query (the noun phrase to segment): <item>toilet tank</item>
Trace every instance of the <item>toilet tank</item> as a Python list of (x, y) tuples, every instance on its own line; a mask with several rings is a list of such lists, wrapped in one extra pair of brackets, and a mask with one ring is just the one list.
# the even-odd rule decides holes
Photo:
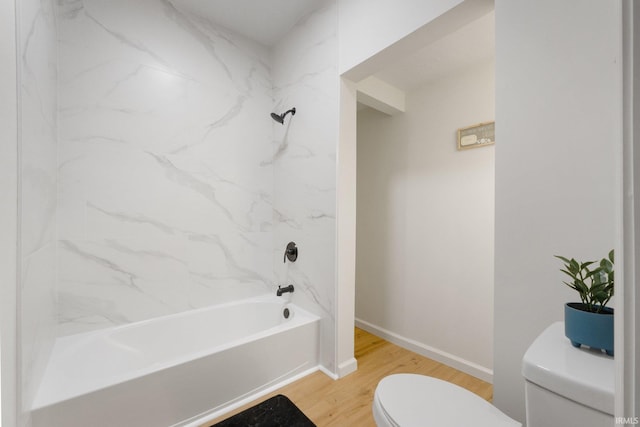
[(572, 425), (584, 427), (609, 427), (614, 425), (614, 358), (599, 351), (582, 348), (574, 348), (564, 334), (564, 322), (558, 322), (551, 325), (536, 338), (527, 351), (523, 359), (522, 372), (525, 379), (526, 415), (527, 427), (542, 427)]

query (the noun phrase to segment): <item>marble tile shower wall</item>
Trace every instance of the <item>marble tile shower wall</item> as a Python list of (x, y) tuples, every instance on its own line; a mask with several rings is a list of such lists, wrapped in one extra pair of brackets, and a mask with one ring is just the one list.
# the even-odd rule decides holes
[[(276, 47), (268, 49), (175, 8), (169, 0), (112, 1), (86, 0), (59, 0), (60, 107), (59, 112), (59, 292), (60, 334), (65, 335), (121, 324), (275, 290), (275, 284), (296, 284), (295, 301), (322, 317), (321, 364), (334, 370), (335, 218), (335, 189), (338, 94), (337, 55), (337, 8), (335, 0), (326, 0), (324, 6), (298, 23)], [(283, 249), (289, 240), (297, 241), (302, 254), (296, 264), (282, 264)], [(281, 112), (295, 106), (299, 112), (281, 125), (270, 120), (270, 111)]]
[(274, 124), (268, 116), (273, 107), (273, 90), (267, 49), (175, 8), (169, 0), (59, 0), (59, 212), (58, 219), (59, 335), (64, 335), (117, 325), (263, 293), (273, 288), (274, 216), (274, 156), (276, 145), (272, 137)]
[[(331, 371), (335, 371), (335, 285), (336, 173), (339, 99), (338, 94), (339, 82), (337, 62), (337, 5), (335, 0), (327, 0), (324, 6), (300, 21), (273, 51), (272, 64), (274, 87), (275, 110), (280, 112), (296, 106), (296, 115), (286, 121), (284, 126), (276, 126), (274, 137), (277, 148), (274, 159), (275, 171), (275, 245), (274, 261), (278, 282), (295, 284), (294, 300), (298, 303), (321, 317), (321, 364)], [(299, 259), (294, 263), (281, 263), (285, 244), (293, 239), (299, 247)]]
[(18, 15), (19, 65), (20, 175), (20, 285), (19, 312), (21, 329), (19, 352), (21, 360), (21, 370), (20, 399), (25, 410), (29, 408), (46, 365), (56, 334), (56, 206), (57, 165), (56, 148), (56, 113), (57, 107), (56, 73), (57, 68), (56, 51), (56, 25), (53, 0), (26, 0), (20, 2)]

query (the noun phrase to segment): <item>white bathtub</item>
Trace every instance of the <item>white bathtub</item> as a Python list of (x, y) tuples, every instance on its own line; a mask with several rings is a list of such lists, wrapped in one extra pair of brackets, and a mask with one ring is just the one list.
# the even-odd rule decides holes
[[(32, 409), (34, 427), (117, 426), (154, 427), (187, 425), (195, 420), (206, 419), (208, 414), (215, 414), (241, 400), (316, 368), (318, 363), (318, 338), (319, 318), (278, 297), (266, 296), (191, 311), (103, 330), (59, 338), (56, 342)], [(283, 312), (286, 307), (291, 313), (285, 320)]]

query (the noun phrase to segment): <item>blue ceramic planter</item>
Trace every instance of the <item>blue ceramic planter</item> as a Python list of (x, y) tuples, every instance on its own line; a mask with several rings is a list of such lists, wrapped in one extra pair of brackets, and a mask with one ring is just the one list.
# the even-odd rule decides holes
[(609, 355), (613, 356), (614, 352), (614, 341), (613, 337), (614, 327), (614, 320), (613, 309), (605, 307), (601, 313), (595, 313), (586, 311), (579, 309), (584, 305), (580, 303), (567, 303), (565, 306), (565, 334), (575, 348), (585, 345), (595, 349), (602, 349)]

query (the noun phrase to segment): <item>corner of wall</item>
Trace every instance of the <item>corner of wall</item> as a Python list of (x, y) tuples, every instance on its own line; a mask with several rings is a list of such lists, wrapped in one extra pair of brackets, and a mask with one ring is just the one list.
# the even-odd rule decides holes
[(356, 198), (356, 110), (357, 106), (356, 84), (346, 79), (340, 78), (339, 128), (337, 145), (336, 194), (336, 320), (336, 363), (339, 377), (345, 375), (358, 368), (354, 358), (354, 336), (353, 332), (355, 311), (355, 270)]

